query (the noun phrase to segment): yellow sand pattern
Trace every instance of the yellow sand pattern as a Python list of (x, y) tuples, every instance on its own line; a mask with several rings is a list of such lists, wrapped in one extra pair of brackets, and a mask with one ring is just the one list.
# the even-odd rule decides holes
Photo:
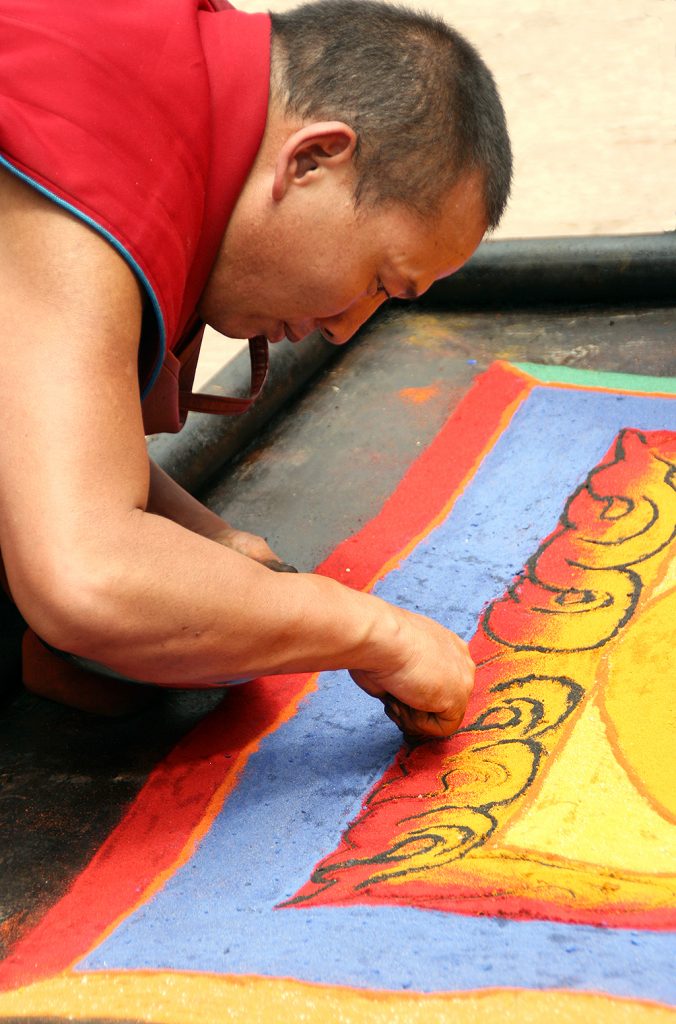
[(315, 1024), (483, 1024), (496, 1021), (509, 1024), (673, 1024), (675, 1016), (670, 1009), (658, 1004), (577, 992), (499, 989), (462, 993), (427, 994), (361, 990), (311, 984), (275, 978), (220, 976), (216, 975), (160, 972), (104, 972), (61, 976), (10, 993), (0, 994), (0, 1020), (57, 1015), (77, 1021), (99, 1017), (108, 1020), (137, 1020), (149, 1024), (277, 1024), (281, 1021)]

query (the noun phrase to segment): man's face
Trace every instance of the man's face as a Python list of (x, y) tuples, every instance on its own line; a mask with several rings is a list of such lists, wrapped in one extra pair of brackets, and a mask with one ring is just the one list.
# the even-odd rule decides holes
[(454, 273), (471, 256), (484, 234), (486, 225), (479, 175), (465, 176), (447, 196), (439, 215), (425, 222), (400, 204), (355, 210), (353, 199), (354, 182), (351, 165), (342, 172), (326, 175), (310, 187), (291, 188), (277, 204), (264, 195), (253, 196), (231, 221), (220, 254), (200, 303), (200, 315), (219, 331), (234, 337), (266, 336), (273, 343), (286, 337), (293, 343), (318, 328), (331, 343), (343, 345), (388, 297), (414, 297), (425, 292), (434, 281)]

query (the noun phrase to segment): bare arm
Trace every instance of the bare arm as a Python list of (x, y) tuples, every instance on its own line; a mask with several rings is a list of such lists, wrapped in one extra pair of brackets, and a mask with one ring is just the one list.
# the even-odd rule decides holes
[(136, 371), (142, 300), (132, 272), (110, 246), (95, 233), (4, 173), (0, 178), (0, 293), (3, 297), (0, 476), (0, 543), (13, 595), (28, 622), (46, 641), (132, 677), (171, 684), (204, 683), (263, 673), (348, 667), (361, 686), (378, 697), (387, 692), (412, 706), (437, 715), (431, 722), (421, 715), (421, 730), (450, 732), (459, 722), (471, 686), (472, 670), (464, 643), (436, 624), (319, 576), (274, 574), (261, 565), (148, 509), (150, 469), (143, 434)]
[(264, 538), (236, 528), (222, 519), (187, 492), (150, 459), (150, 477), (149, 494), (146, 511), (165, 517), (193, 532), (230, 548), (270, 567), (288, 571), (292, 568), (281, 561)]
[(191, 531), (209, 539), (218, 540), (229, 527), (223, 520), (191, 495), (150, 459), (149, 464), (149, 492), (146, 511), (167, 518)]

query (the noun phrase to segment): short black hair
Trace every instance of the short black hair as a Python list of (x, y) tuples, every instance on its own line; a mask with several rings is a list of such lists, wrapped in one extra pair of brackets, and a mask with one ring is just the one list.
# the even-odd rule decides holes
[(356, 204), (400, 202), (427, 218), (436, 212), (443, 198), (464, 173), (477, 169), (483, 173), (485, 205), (489, 229), (498, 225), (509, 197), (512, 173), (512, 155), (503, 107), (493, 76), (474, 47), (465, 38), (439, 18), (378, 0), (320, 0), (283, 13), (271, 12), (273, 39), (273, 95), (286, 111), (306, 119), (339, 120), (349, 124), (359, 136), (354, 162), (357, 173)]

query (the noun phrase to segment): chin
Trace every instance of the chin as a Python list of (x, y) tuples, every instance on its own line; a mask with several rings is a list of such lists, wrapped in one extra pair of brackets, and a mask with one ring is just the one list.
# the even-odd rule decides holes
[(229, 338), (246, 340), (255, 333), (240, 324), (229, 322), (225, 322), (216, 318), (212, 319), (204, 319), (208, 326), (219, 333)]

